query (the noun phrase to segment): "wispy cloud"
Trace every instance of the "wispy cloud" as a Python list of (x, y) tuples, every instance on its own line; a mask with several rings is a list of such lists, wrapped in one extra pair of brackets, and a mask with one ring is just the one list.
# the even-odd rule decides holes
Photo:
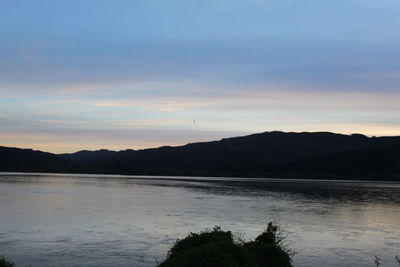
[(61, 0), (36, 3), (13, 1), (1, 1), (0, 18), (0, 139), (8, 144), (24, 145), (57, 151), (81, 148), (114, 147), (146, 147), (158, 144), (176, 144), (244, 133), (274, 130), (327, 130), (339, 132), (362, 132), (368, 134), (396, 134), (399, 128), (400, 76), (400, 57), (398, 50), (400, 39), (399, 4), (390, 0), (349, 0), (327, 1), (292, 0), (182, 1), (105, 1), (79, 1)]

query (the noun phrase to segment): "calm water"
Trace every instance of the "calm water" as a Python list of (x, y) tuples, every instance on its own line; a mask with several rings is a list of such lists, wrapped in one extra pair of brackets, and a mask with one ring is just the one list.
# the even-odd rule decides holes
[(157, 178), (151, 177), (146, 178), (109, 176), (0, 174), (0, 253), (20, 266), (44, 267), (49, 266), (152, 266), (165, 257), (168, 249), (176, 238), (183, 238), (191, 231), (200, 231), (218, 225), (224, 229), (244, 234), (246, 238), (254, 238), (264, 229), (269, 221), (274, 220), (282, 224), (292, 248), (300, 252), (294, 257), (294, 264), (299, 267), (342, 266), (362, 267), (373, 266), (373, 257), (378, 254), (382, 259), (382, 267), (397, 266), (393, 257), (400, 252), (400, 184), (362, 182), (270, 180), (254, 181), (235, 181), (228, 179), (214, 180), (210, 178), (191, 180)]

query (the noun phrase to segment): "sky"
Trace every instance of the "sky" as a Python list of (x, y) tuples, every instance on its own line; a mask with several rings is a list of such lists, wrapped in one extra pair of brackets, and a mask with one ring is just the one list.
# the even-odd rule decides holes
[(102, 149), (137, 149), (212, 140), (274, 130), (289, 131), (330, 131), (340, 133), (361, 133), (371, 136), (400, 135), (400, 0), (145, 0), (0, 0), (0, 145), (36, 149), (58, 153)]

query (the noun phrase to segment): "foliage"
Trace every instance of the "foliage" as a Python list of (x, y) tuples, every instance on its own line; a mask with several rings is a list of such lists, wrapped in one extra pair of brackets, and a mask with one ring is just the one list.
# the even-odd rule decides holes
[(0, 267), (14, 267), (14, 263), (11, 262), (6, 260), (4, 257), (1, 257), (0, 260)]
[(279, 227), (273, 223), (269, 223), (267, 230), (261, 234), (253, 241), (246, 242), (236, 237), (229, 231), (222, 231), (220, 227), (216, 227), (210, 232), (191, 233), (185, 238), (176, 242), (169, 252), (166, 260), (159, 265), (159, 267), (255, 267), (291, 267), (291, 252), (281, 245), (282, 241), (279, 237)]
[(379, 267), (381, 264), (381, 259), (379, 257), (375, 256), (374, 261), (374, 262), (376, 266), (377, 267)]
[[(375, 256), (374, 259), (374, 263), (376, 267), (380, 267), (381, 265), (381, 258), (380, 258), (377, 256)], [(400, 257), (397, 255), (396, 254), (395, 259), (398, 264), (399, 266), (400, 264)]]

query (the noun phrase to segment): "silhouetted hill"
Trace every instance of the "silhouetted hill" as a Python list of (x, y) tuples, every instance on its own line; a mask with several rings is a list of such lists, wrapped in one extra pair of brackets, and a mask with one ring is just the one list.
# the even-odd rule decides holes
[(400, 173), (400, 144), (385, 145), (371, 148), (364, 148), (355, 150), (336, 153), (294, 162), (286, 165), (281, 169), (281, 172), (295, 172), (300, 173), (306, 176), (319, 173), (322, 175), (326, 174), (330, 174), (334, 176), (344, 174), (350, 177), (369, 177), (373, 176), (378, 177), (398, 177)]
[(53, 154), (29, 149), (24, 149), (5, 147), (0, 147), (0, 171), (33, 172), (68, 172), (76, 170), (79, 166), (67, 159), (58, 155)]
[(102, 150), (93, 151), (83, 150), (75, 153), (69, 154), (60, 154), (60, 157), (61, 156), (79, 164), (85, 164), (96, 161), (104, 161), (110, 159), (114, 155), (118, 153), (119, 152), (102, 149)]
[(358, 134), (350, 135), (336, 134), (327, 132), (305, 133), (269, 132), (240, 137), (228, 138), (217, 141), (187, 144), (183, 146), (154, 148), (154, 149), (114, 151), (103, 150), (95, 151), (82, 151), (71, 154), (54, 155), (44, 152), (52, 160), (46, 165), (47, 169), (37, 171), (59, 171), (57, 165), (60, 157), (65, 158), (64, 166), (70, 166), (70, 172), (126, 174), (218, 176), (266, 177), (331, 178), (377, 179), (395, 179), (400, 178), (400, 137), (368, 137)]

